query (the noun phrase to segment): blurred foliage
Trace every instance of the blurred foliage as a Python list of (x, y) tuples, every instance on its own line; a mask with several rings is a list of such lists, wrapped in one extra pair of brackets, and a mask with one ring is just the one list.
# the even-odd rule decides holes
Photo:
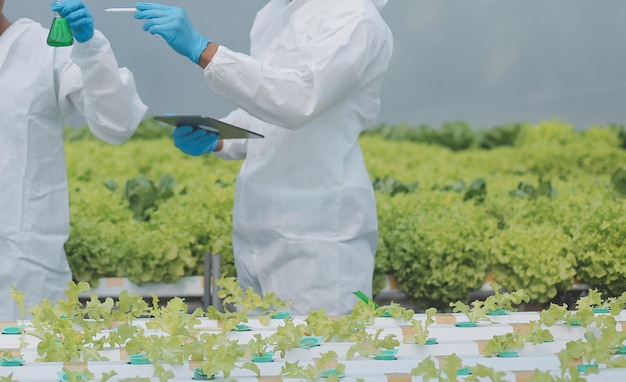
[[(535, 302), (544, 303), (570, 287), (574, 280), (585, 282), (606, 293), (617, 294), (626, 290), (626, 255), (623, 244), (626, 210), (626, 130), (621, 126), (597, 126), (580, 132), (560, 121), (547, 121), (536, 124), (512, 124), (477, 130), (462, 122), (449, 123), (436, 130), (427, 126), (383, 126), (364, 132), (359, 141), (377, 197), (379, 242), (375, 265), (375, 292), (382, 290), (385, 274), (394, 273), (402, 290), (425, 307), (447, 307), (449, 302), (466, 299), (469, 292), (481, 286), (486, 273), (493, 273), (495, 280), (507, 290), (527, 289)], [(75, 279), (89, 281), (102, 277), (127, 277), (135, 282), (174, 282), (183, 276), (202, 274), (205, 253), (222, 255), (222, 276), (235, 276), (231, 240), (234, 185), (241, 161), (225, 161), (213, 156), (192, 157), (182, 154), (171, 142), (171, 128), (147, 118), (129, 141), (121, 145), (108, 145), (94, 138), (86, 128), (65, 131), (71, 208), (71, 235), (65, 247)]]

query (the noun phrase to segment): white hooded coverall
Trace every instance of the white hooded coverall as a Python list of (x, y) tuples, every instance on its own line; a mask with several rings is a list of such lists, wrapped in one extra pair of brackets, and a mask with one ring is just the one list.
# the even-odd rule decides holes
[(76, 111), (85, 117), (92, 132), (101, 139), (112, 144), (119, 144), (131, 137), (147, 110), (137, 94), (133, 74), (125, 68), (120, 69), (109, 43), (97, 29), (92, 39), (82, 44), (75, 41), (73, 47), (53, 48), (46, 46), (47, 30), (33, 20), (21, 19), (11, 25), (0, 37), (0, 308), (0, 321), (21, 318), (21, 313), (9, 293), (11, 284), (26, 295), (25, 308), (29, 308), (47, 298), (54, 302), (60, 298), (72, 278), (64, 250), (64, 244), (69, 234), (69, 201), (63, 138), (64, 118)]
[(257, 293), (274, 292), (284, 300), (293, 302), (292, 313), (305, 315), (312, 309), (324, 309), (329, 314), (347, 314), (357, 300), (353, 293), (358, 290), (371, 295), (374, 260), (378, 238), (376, 206), (372, 185), (358, 141), (359, 133), (377, 117), (380, 108), (379, 91), (392, 54), (392, 34), (379, 12), (387, 0), (271, 0), (257, 15), (251, 31), (251, 54), (235, 53), (221, 45), (204, 72), (210, 88), (240, 107), (223, 120), (263, 134), (265, 139), (224, 141), (224, 148), (214, 154), (225, 159), (245, 159), (237, 179), (233, 220), (233, 245), (238, 280), (243, 289), (252, 286)]

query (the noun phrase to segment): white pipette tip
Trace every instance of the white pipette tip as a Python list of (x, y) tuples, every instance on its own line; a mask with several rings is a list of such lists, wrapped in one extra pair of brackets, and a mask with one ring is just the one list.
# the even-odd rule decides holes
[(108, 8), (103, 11), (107, 12), (137, 12), (137, 9), (135, 8)]

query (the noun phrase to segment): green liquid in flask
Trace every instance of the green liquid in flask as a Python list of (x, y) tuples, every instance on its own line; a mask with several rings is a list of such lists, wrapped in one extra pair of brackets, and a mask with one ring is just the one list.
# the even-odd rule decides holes
[(67, 22), (66, 19), (57, 14), (56, 14), (53, 20), (49, 33), (47, 40), (47, 44), (50, 46), (57, 47), (68, 46), (72, 45), (74, 40)]

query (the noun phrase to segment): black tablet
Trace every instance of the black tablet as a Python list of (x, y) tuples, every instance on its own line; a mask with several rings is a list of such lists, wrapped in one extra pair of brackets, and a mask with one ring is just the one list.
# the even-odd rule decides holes
[(264, 136), (260, 134), (205, 116), (201, 115), (162, 115), (158, 116), (153, 116), (154, 119), (176, 127), (188, 125), (195, 127), (204, 129), (208, 131), (214, 132), (219, 134), (221, 139), (236, 139), (259, 138), (263, 138)]

